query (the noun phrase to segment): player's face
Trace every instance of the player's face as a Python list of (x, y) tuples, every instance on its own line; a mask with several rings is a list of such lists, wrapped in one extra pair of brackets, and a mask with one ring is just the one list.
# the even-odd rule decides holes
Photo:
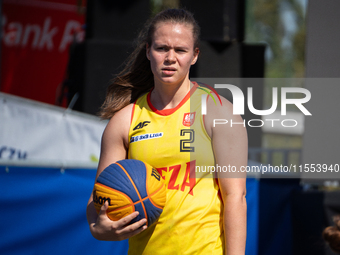
[(189, 80), (189, 70), (191, 65), (196, 63), (199, 51), (198, 48), (194, 49), (194, 39), (191, 25), (171, 23), (161, 23), (156, 26), (151, 45), (147, 45), (147, 56), (150, 61), (151, 67), (154, 77), (155, 85), (159, 83), (166, 84), (182, 84), (187, 80)]

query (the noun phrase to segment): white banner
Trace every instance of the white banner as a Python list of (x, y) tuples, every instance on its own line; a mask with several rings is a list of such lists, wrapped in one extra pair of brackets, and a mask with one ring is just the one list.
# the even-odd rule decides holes
[(41, 161), (54, 161), (88, 163), (97, 163), (99, 158), (101, 135), (107, 123), (94, 116), (34, 101), (13, 96), (8, 94), (0, 93), (0, 160)]

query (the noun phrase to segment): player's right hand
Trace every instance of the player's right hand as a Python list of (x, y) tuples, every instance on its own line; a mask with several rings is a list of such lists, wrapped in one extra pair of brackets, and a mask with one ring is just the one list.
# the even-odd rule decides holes
[(142, 219), (139, 221), (132, 224), (129, 224), (134, 218), (138, 216), (139, 212), (137, 211), (117, 221), (113, 221), (109, 219), (106, 212), (108, 208), (108, 202), (106, 201), (103, 206), (102, 206), (95, 223), (90, 224), (90, 229), (92, 234), (96, 239), (106, 241), (118, 241), (126, 239), (138, 234), (143, 231), (147, 228), (146, 223), (146, 218)]

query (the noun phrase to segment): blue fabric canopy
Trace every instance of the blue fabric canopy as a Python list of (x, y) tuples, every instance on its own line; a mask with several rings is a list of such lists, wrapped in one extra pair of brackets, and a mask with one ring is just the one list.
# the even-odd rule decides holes
[[(0, 200), (1, 207), (0, 214), (1, 221), (0, 226), (1, 235), (0, 242), (0, 253), (13, 255), (22, 254), (60, 255), (75, 254), (127, 254), (128, 246), (128, 241), (113, 242), (99, 241), (92, 237), (86, 219), (86, 208), (88, 199), (92, 190), (96, 173), (95, 169), (79, 169), (75, 168), (62, 170), (56, 167), (46, 167), (0, 166), (0, 189), (1, 193)], [(260, 181), (252, 178), (247, 178), (247, 187), (248, 218), (247, 249), (246, 254), (257, 255), (259, 249), (270, 251), (272, 245), (283, 247), (287, 247), (287, 234), (290, 230), (287, 202), (292, 185), (290, 184), (288, 189), (280, 186), (280, 190), (284, 190), (281, 196), (278, 192), (275, 196), (276, 205), (271, 210), (270, 201), (261, 204), (266, 207), (266, 214), (276, 213), (280, 210), (280, 217), (284, 220), (284, 224), (277, 225), (275, 232), (278, 236), (271, 242), (267, 242), (261, 245), (259, 235), (261, 231), (260, 223), (267, 227), (264, 217), (260, 217), (260, 212), (264, 210), (260, 209), (260, 199), (266, 199), (266, 192), (271, 192), (266, 188), (260, 188)], [(275, 248), (275, 252), (265, 254), (290, 254), (281, 252)], [(262, 197), (258, 196), (262, 189)], [(270, 187), (274, 184), (266, 184)]]

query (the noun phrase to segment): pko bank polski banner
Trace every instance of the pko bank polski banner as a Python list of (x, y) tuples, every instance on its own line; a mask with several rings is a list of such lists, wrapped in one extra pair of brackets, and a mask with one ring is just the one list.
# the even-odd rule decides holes
[(88, 163), (97, 163), (99, 157), (101, 136), (107, 122), (103, 121), (96, 117), (91, 115), (81, 113), (18, 97), (9, 95), (4, 93), (0, 93), (0, 160), (52, 161)]

